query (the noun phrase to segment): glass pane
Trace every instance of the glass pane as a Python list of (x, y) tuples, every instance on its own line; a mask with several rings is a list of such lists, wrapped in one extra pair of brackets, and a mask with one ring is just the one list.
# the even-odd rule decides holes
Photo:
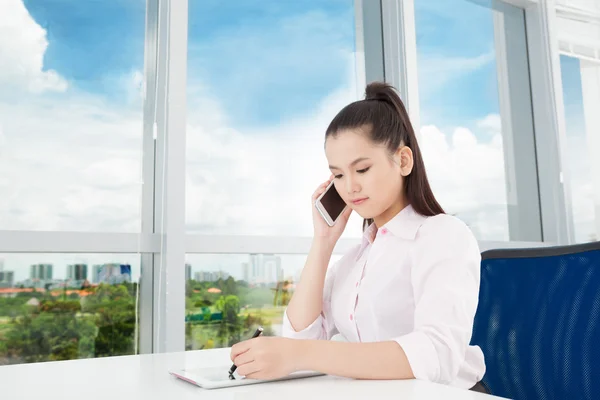
[[(257, 235), (312, 235), (311, 209), (310, 198), (316, 187), (330, 176), (323, 149), (325, 129), (335, 114), (348, 103), (361, 97), (364, 90), (363, 83), (357, 85), (360, 56), (355, 47), (354, 0), (262, 1), (233, 0), (224, 2), (213, 0), (189, 0), (188, 112), (187, 149), (186, 224), (188, 233)], [(361, 221), (356, 219), (350, 223), (346, 235), (360, 236)]]
[[(248, 255), (230, 254), (188, 254), (186, 268), (186, 350), (226, 347), (250, 337), (258, 325), (264, 326), (264, 335), (281, 335), (281, 330), (283, 313), (290, 299), (306, 259), (305, 255), (252, 254)], [(333, 255), (330, 265), (340, 259), (340, 255)]]
[(0, 1), (0, 38), (11, 38), (0, 41), (0, 191), (0, 229), (25, 230), (114, 231), (138, 232), (140, 228), (141, 162), (142, 136), (142, 98), (141, 93), (144, 47), (145, 1), (82, 1), (45, 0), (41, 1)]
[(600, 105), (600, 66), (571, 57), (562, 55), (560, 59), (563, 90), (563, 94), (566, 128), (566, 163), (565, 168), (568, 174), (570, 191), (567, 195), (571, 201), (575, 241), (579, 243), (600, 240), (600, 161), (600, 142), (598, 138), (598, 125), (596, 116)]
[[(447, 213), (455, 215), (467, 223), (479, 240), (509, 240), (508, 209), (503, 142), (503, 128), (501, 123), (497, 66), (497, 53), (494, 36), (494, 17), (501, 12), (492, 8), (493, 1), (482, 1), (486, 6), (465, 0), (452, 1), (442, 0), (415, 0), (415, 6), (420, 104), (420, 140), (427, 169), (434, 192)], [(513, 18), (504, 14), (503, 18)]]
[(0, 365), (138, 354), (138, 324), (140, 254), (0, 254)]

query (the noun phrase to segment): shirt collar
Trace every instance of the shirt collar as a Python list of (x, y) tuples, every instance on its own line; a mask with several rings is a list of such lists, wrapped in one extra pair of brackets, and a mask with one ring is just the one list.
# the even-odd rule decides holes
[(410, 240), (414, 240), (419, 229), (428, 217), (422, 215), (416, 212), (412, 206), (413, 205), (408, 205), (382, 227), (382, 230), (386, 229), (396, 236)]
[(356, 257), (357, 261), (361, 257), (364, 251), (369, 245), (373, 243), (378, 234), (389, 235), (389, 234), (409, 240), (414, 240), (419, 229), (428, 217), (422, 215), (416, 212), (412, 206), (408, 205), (387, 223), (378, 230), (374, 223), (368, 226), (363, 233), (362, 242)]
[[(389, 233), (402, 238), (410, 240), (414, 240), (419, 229), (424, 222), (428, 217), (422, 215), (416, 212), (412, 206), (413, 205), (408, 205), (383, 226), (379, 229), (379, 233), (385, 234)], [(378, 233), (377, 227), (372, 223), (363, 233), (362, 248), (366, 247), (366, 245), (373, 243)]]

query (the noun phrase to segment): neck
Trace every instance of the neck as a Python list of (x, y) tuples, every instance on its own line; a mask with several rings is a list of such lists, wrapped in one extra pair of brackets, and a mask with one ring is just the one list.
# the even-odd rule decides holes
[(388, 209), (378, 216), (374, 218), (374, 222), (377, 228), (378, 228), (384, 225), (397, 215), (401, 211), (407, 206), (408, 206), (408, 202), (403, 198), (392, 205)]

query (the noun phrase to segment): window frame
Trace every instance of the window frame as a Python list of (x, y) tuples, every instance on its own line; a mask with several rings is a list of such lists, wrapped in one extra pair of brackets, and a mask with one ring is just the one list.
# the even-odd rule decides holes
[[(139, 253), (141, 258), (140, 327), (140, 353), (183, 351), (185, 347), (185, 253), (239, 253), (306, 254), (310, 248), (311, 237), (208, 235), (185, 234), (186, 81), (187, 77), (188, 0), (148, 0), (146, 13), (144, 118), (143, 129), (143, 158), (142, 225), (139, 233), (53, 232), (0, 230), (0, 253)], [(522, 6), (525, 14), (528, 66), (530, 73), (532, 120), (526, 138), (512, 138), (534, 144), (526, 150), (533, 160), (514, 159), (515, 176), (525, 169), (538, 178), (531, 191), (517, 193), (518, 205), (528, 201), (537, 204), (539, 214), (519, 215), (520, 224), (531, 224), (540, 234), (529, 233), (509, 242), (480, 242), (480, 249), (527, 247), (569, 243), (572, 239), (572, 222), (565, 193), (568, 183), (562, 179), (563, 148), (565, 129), (555, 24), (556, 10), (552, 8), (553, 1), (510, 0), (506, 3)], [(364, 82), (384, 79), (398, 87), (416, 127), (419, 128), (419, 108), (414, 11), (414, 0), (355, 0), (357, 36), (357, 51), (364, 52)], [(360, 241), (357, 239), (341, 239), (335, 249), (335, 254), (341, 254)]]

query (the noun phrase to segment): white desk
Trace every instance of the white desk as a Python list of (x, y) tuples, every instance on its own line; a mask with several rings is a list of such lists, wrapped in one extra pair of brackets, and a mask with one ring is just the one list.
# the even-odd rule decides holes
[(206, 400), (265, 400), (370, 399), (391, 399), (412, 400), (416, 399), (479, 400), (498, 398), (478, 393), (420, 381), (364, 381), (325, 376), (220, 389), (206, 390), (176, 379), (167, 372), (173, 369), (196, 368), (227, 364), (229, 357), (229, 349), (210, 350), (176, 353), (118, 357), (7, 366), (0, 366), (0, 398), (10, 400), (22, 399), (69, 400), (132, 400), (136, 399), (151, 400)]

